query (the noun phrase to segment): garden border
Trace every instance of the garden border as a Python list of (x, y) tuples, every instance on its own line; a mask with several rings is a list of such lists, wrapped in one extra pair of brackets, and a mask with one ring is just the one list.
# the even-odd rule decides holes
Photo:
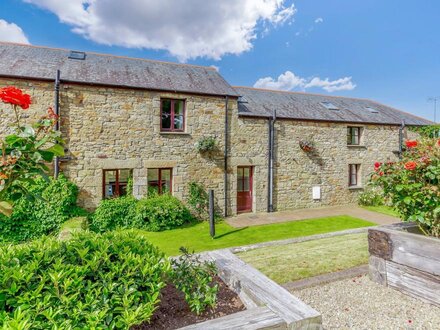
[(226, 316), (181, 328), (186, 330), (195, 329), (199, 330), (204, 329), (216, 330), (225, 329), (306, 329), (314, 330), (322, 329), (322, 319), (321, 314), (290, 293), (285, 289), (245, 262), (233, 254), (232, 249), (224, 249), (206, 252), (201, 254), (202, 258), (206, 260), (211, 260), (215, 262), (218, 268), (220, 277), (231, 289), (237, 293), (248, 310)]

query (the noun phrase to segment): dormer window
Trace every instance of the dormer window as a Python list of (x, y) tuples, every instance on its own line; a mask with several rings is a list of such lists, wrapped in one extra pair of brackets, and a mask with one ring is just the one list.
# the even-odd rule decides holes
[(331, 110), (339, 110), (339, 108), (337, 106), (330, 102), (321, 102), (320, 104), (326, 108), (326, 109)]

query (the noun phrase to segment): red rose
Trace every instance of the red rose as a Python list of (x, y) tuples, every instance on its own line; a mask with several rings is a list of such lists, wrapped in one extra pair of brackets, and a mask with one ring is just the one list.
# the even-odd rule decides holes
[(9, 103), (10, 104), (19, 106), (24, 110), (28, 109), (31, 103), (31, 98), (29, 94), (24, 94), (23, 91), (15, 87), (10, 86), (12, 87), (5, 87), (0, 89), (0, 100), (5, 103)]
[(408, 170), (413, 170), (417, 168), (417, 163), (413, 161), (408, 161), (408, 162), (404, 164), (404, 168)]
[(409, 148), (413, 148), (417, 146), (418, 144), (419, 143), (415, 140), (407, 140), (406, 143), (406, 147)]
[(378, 171), (378, 170), (382, 164), (383, 163), (378, 162), (375, 162), (374, 166), (374, 170), (377, 171)]
[(437, 146), (439, 146), (440, 148), (440, 138), (437, 142)]

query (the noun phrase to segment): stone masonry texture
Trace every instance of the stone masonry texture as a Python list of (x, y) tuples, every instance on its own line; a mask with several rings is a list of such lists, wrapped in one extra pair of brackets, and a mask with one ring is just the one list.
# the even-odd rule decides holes
[[(138, 199), (147, 193), (147, 168), (173, 168), (173, 195), (185, 201), (188, 196), (188, 185), (192, 180), (201, 183), (208, 189), (214, 189), (218, 208), (223, 212), (226, 205), (230, 214), (235, 214), (237, 207), (237, 166), (253, 166), (253, 211), (263, 211), (267, 210), (268, 152), (268, 120), (261, 118), (243, 118), (238, 115), (237, 100), (233, 98), (229, 100), (229, 132), (228, 202), (224, 201), (224, 136), (225, 98), (220, 96), (205, 96), (132, 89), (114, 88), (62, 83), (60, 91), (61, 128), (66, 144), (68, 160), (61, 162), (61, 171), (80, 187), (80, 205), (90, 209), (94, 209), (102, 198), (102, 169), (129, 169), (133, 170), (134, 194)], [(382, 125), (354, 125), (363, 127), (361, 146), (355, 147), (347, 146), (347, 123), (328, 123), (285, 120), (277, 120), (276, 125), (274, 206), (278, 210), (305, 208), (355, 203), (362, 188), (348, 189), (348, 164), (360, 164), (361, 181), (362, 185), (366, 183), (376, 161), (394, 161), (397, 157), (394, 152), (398, 150), (398, 127)], [(21, 88), (32, 96), (33, 104), (24, 114), (25, 120), (31, 121), (42, 116), (49, 106), (54, 106), (54, 83), (25, 80), (1, 78), (0, 87), (11, 85)], [(186, 131), (182, 133), (160, 133), (160, 98), (184, 99), (186, 103)], [(217, 150), (208, 154), (200, 154), (195, 146), (200, 139), (208, 136), (215, 136), (218, 142)], [(9, 124), (13, 119), (11, 110), (6, 105), (1, 107), (0, 137), (10, 131)], [(299, 148), (299, 140), (312, 140), (317, 148), (308, 154)], [(321, 199), (312, 200), (312, 186), (321, 187)]]

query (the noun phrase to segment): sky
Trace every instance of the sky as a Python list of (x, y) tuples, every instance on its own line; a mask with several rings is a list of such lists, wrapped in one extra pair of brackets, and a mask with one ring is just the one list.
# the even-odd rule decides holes
[(38, 45), (210, 66), (215, 66), (231, 85), (306, 92), (353, 97), (368, 98), (429, 119), (434, 120), (434, 104), (428, 98), (439, 97), (436, 120), (440, 122), (440, 0), (411, 1), (405, 0), (163, 0), (0, 0), (0, 40)]

